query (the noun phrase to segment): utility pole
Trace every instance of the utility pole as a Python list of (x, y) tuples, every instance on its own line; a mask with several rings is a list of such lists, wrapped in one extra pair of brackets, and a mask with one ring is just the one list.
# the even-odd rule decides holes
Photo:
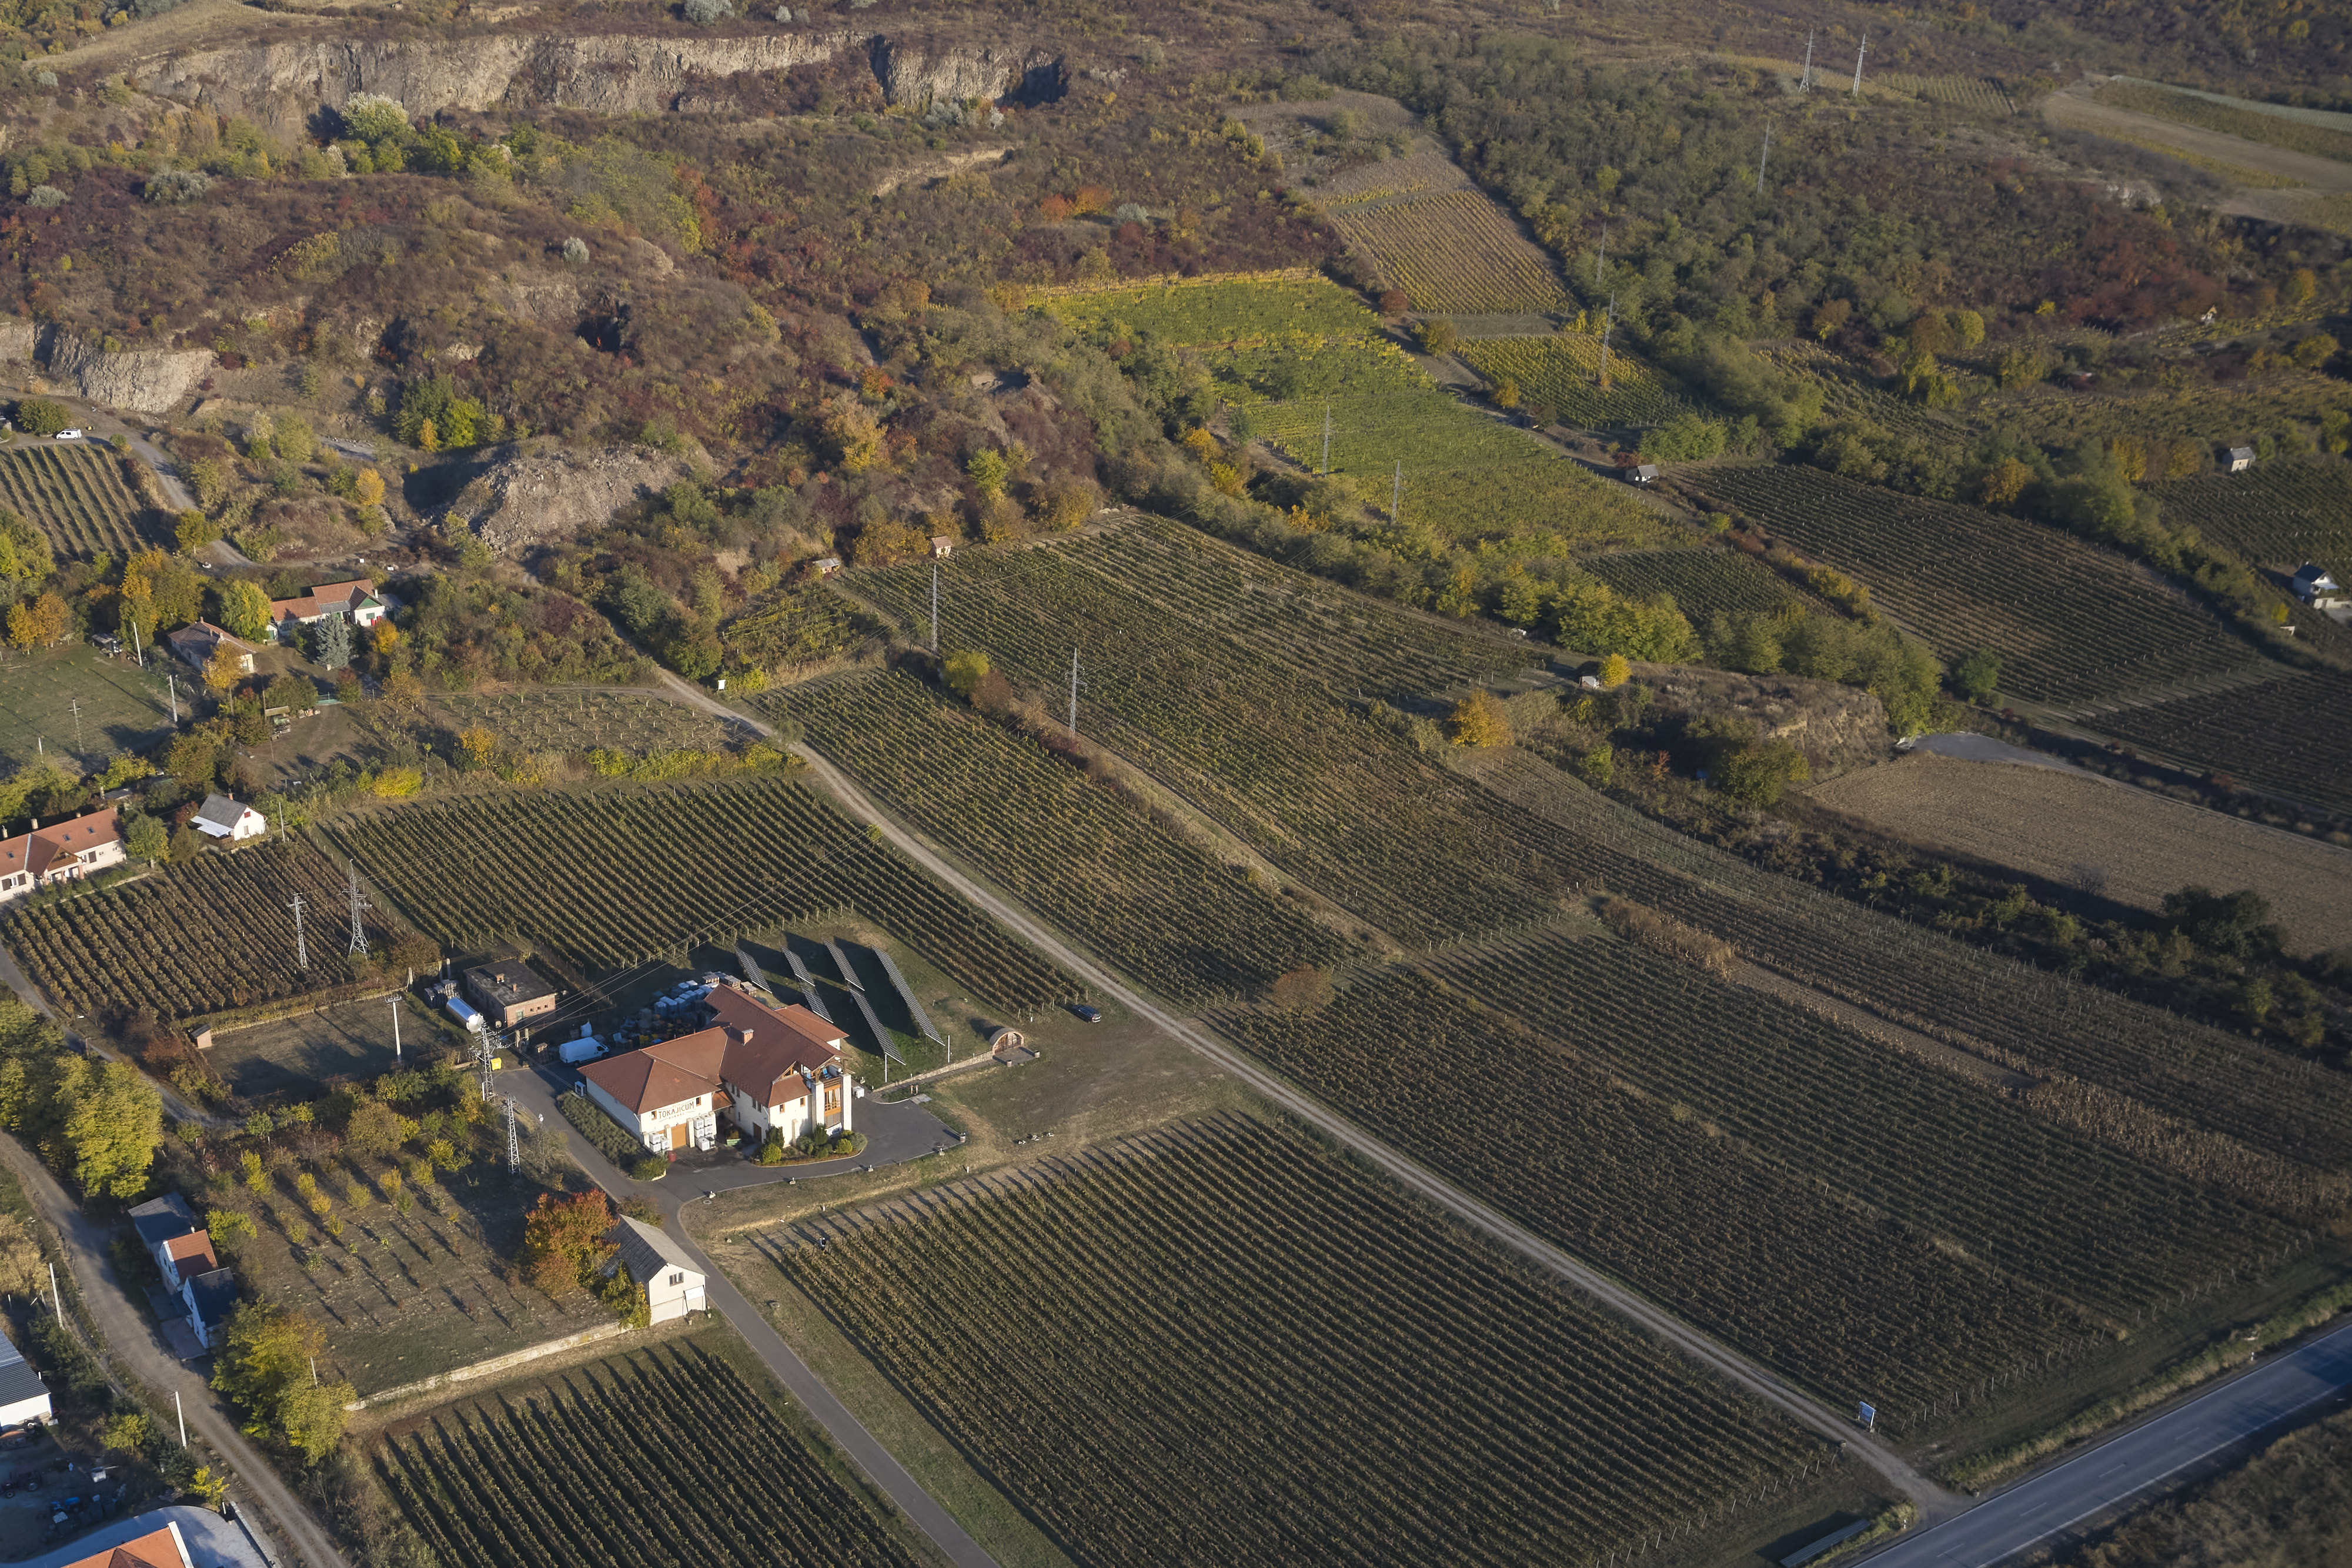
[(1396, 465), (1394, 476), (1392, 482), (1391, 521), (1392, 527), (1401, 520), (1402, 467), (1400, 459)]
[(369, 950), (362, 918), (364, 905), (354, 861), (349, 864), (349, 894), (351, 921), (350, 953), (363, 957)]
[(399, 1026), (400, 1006), (400, 997), (396, 995), (389, 998), (391, 1004), (393, 1030), (394, 1037), (395, 1057), (396, 1063), (403, 1059)]
[(1852, 96), (1858, 96), (1862, 81), (1864, 58), (1866, 55), (1867, 40), (1866, 32), (1862, 38), (1858, 51), (1852, 89)]
[(1799, 86), (1799, 91), (1809, 90), (1811, 84), (1811, 65), (1814, 44), (1814, 29), (1809, 28), (1804, 64)]
[(187, 1448), (184, 1416), (179, 1391), (175, 1389), (173, 1393), (175, 1415), (178, 1423), (180, 1445), (184, 1450)]
[(1328, 476), (1329, 470), (1329, 451), (1331, 430), (1331, 413), (1330, 405), (1328, 400), (1324, 414), (1321, 461), (1318, 474)]
[(1609, 341), (1613, 327), (1613, 293), (1609, 298), (1601, 345), (1600, 384), (1602, 390), (1607, 390), (1609, 383), (1608, 365)]
[(478, 1056), (479, 1071), (479, 1091), (481, 1100), (486, 1103), (490, 1096), (492, 1075), (492, 1051), (496, 1034), (486, 1028), (479, 1038), (478, 1045)]
[(509, 1095), (505, 1101), (505, 1115), (508, 1166), (510, 1174), (520, 1174), (520, 1166), (518, 1113), (517, 1103)]
[(930, 625), (930, 651), (935, 656), (938, 653), (940, 586), (940, 569), (935, 559), (933, 568), (931, 590)]
[(302, 918), (303, 898), (298, 894), (290, 903), (289, 907), (293, 910), (296, 927), (298, 953), (298, 967), (307, 970), (308, 965)]
[(55, 1264), (53, 1262), (47, 1265), (52, 1287), (53, 1309), (60, 1321), (63, 1315), (61, 1299)]
[(1080, 668), (1077, 652), (1074, 647), (1072, 654), (1067, 727), (1070, 736), (1075, 738), (1078, 733), (1076, 725), (1078, 691), (1080, 686)]
[(176, 701), (176, 689), (175, 677), (167, 671), (167, 686), (170, 695), (173, 722), (175, 727), (179, 721)]
[(75, 720), (77, 738), (77, 754), (84, 749), (84, 737), (81, 726), (78, 696), (69, 700), (69, 711)]
[(134, 662), (143, 670), (143, 654), (141, 650), (141, 643), (138, 622), (134, 617), (127, 620), (126, 623), (131, 632), (133, 644)]
[(1759, 194), (1762, 193), (1766, 170), (1769, 159), (1771, 125), (1769, 120), (1764, 131), (1762, 152), (1760, 155), (1756, 188)]

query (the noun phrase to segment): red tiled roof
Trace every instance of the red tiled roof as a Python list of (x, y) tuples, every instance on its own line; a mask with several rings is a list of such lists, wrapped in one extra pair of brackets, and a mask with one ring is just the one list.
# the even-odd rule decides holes
[(65, 1564), (65, 1568), (193, 1568), (175, 1531), (168, 1527)]
[(589, 1064), (582, 1073), (621, 1104), (641, 1114), (709, 1092), (724, 1082), (751, 1092), (763, 1103), (777, 1103), (776, 1087), (789, 1080), (784, 1102), (801, 1097), (801, 1073), (815, 1071), (836, 1061), (845, 1038), (803, 1007), (771, 1008), (722, 986), (708, 998), (718, 1019), (713, 1028)]
[(59, 864), (70, 864), (84, 853), (120, 841), (121, 834), (116, 809), (110, 806), (0, 841), (0, 877), (25, 872), (42, 876)]

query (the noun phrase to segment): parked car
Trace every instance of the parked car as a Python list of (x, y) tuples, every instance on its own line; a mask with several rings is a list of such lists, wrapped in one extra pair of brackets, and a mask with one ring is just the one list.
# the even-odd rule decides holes
[(1103, 1015), (1099, 1009), (1089, 1005), (1073, 1005), (1070, 1010), (1081, 1020), (1091, 1024), (1100, 1022)]
[(96, 633), (90, 639), (91, 643), (100, 651), (110, 656), (119, 655), (123, 650), (123, 646), (120, 639), (112, 634), (103, 633)]
[(58, 433), (54, 439), (60, 441), (74, 441), (83, 439), (85, 432), (79, 428), (68, 428)]

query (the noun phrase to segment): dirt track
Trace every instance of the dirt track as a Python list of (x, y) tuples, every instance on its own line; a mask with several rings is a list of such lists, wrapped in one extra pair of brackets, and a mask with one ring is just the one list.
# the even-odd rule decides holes
[(2217, 206), (2223, 213), (2292, 221), (2305, 198), (2352, 193), (2352, 165), (2249, 140), (2185, 125), (2093, 100), (2096, 79), (2079, 83), (2043, 99), (2042, 113), (2052, 124), (2134, 142), (2152, 142), (2261, 173), (2299, 182), (2305, 189), (2280, 191), (2237, 186)]
[(2105, 876), (2104, 895), (2134, 907), (2155, 910), (2165, 894), (2194, 883), (2223, 892), (2252, 888), (2266, 898), (2296, 952), (2352, 944), (2352, 852), (2089, 776), (2005, 763), (1970, 762), (1918, 752), (1888, 765), (1861, 770), (1813, 789), (1812, 800), (1919, 844), (1973, 856), (2058, 882), (2074, 882), (2077, 867), (2094, 867)]

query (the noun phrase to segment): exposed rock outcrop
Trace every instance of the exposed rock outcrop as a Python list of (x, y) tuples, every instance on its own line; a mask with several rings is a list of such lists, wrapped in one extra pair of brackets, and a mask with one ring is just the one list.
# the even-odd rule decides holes
[(139, 350), (103, 352), (75, 335), (60, 332), (53, 334), (47, 351), (47, 371), (53, 377), (70, 381), (77, 394), (86, 401), (151, 414), (165, 413), (184, 398), (215, 361), (211, 350)]
[(936, 99), (1043, 101), (1061, 95), (1067, 75), (1060, 57), (1045, 50), (898, 41), (856, 31), (782, 31), (771, 35), (673, 37), (608, 35), (491, 34), (454, 39), (274, 42), (186, 52), (150, 62), (130, 73), (141, 89), (292, 129), (321, 106), (337, 107), (363, 91), (396, 99), (419, 119), (449, 109), (478, 110), (547, 104), (614, 116), (668, 111), (685, 100), (709, 107), (709, 83), (745, 73), (771, 73), (864, 55), (890, 101), (919, 104)]
[(571, 538), (580, 528), (602, 524), (616, 512), (662, 490), (692, 472), (687, 459), (640, 447), (614, 445), (578, 451), (558, 449), (530, 455), (518, 446), (493, 452), (488, 464), (442, 515), (445, 529), (471, 528), (493, 550), (517, 556), (535, 546)]
[(952, 151), (910, 162), (887, 175), (873, 187), (872, 194), (882, 197), (905, 185), (926, 185), (973, 167), (984, 167), (1002, 162), (1014, 149), (1010, 144)]
[(0, 363), (25, 363), (34, 361), (37, 342), (37, 328), (32, 321), (19, 319), (0, 320)]

